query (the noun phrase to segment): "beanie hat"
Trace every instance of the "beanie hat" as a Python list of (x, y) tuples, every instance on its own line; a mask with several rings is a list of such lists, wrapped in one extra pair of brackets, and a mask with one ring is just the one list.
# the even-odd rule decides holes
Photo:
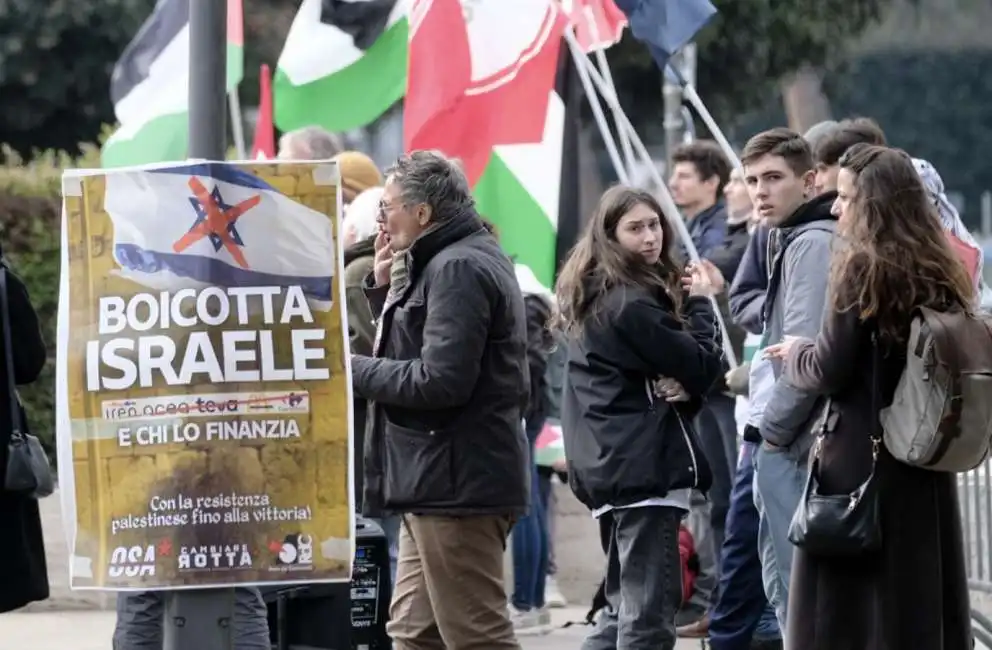
[(356, 151), (345, 151), (335, 156), (332, 160), (338, 163), (342, 187), (350, 193), (356, 195), (369, 188), (383, 185), (383, 179), (381, 173), (372, 159), (363, 153)]

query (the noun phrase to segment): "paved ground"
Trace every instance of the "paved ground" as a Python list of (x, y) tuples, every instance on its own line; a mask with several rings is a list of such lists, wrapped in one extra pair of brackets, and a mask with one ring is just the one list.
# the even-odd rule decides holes
[[(110, 640), (115, 620), (113, 613), (105, 611), (78, 611), (15, 613), (0, 616), (0, 646), (5, 650), (110, 650)], [(520, 638), (524, 650), (577, 650), (589, 628), (582, 626), (576, 626), (566, 629), (557, 629), (547, 636)], [(582, 618), (584, 611), (578, 608), (554, 611), (556, 624), (561, 625), (568, 621)], [(676, 650), (692, 650), (700, 647), (698, 642), (681, 641)]]

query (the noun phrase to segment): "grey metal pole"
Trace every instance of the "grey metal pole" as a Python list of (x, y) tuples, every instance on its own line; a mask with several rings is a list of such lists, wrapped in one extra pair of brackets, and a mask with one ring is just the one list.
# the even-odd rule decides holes
[[(226, 146), (226, 56), (227, 0), (194, 0), (189, 3), (189, 110), (188, 157), (224, 161)], [(233, 588), (216, 590), (174, 591), (165, 593), (163, 650), (188, 650), (194, 648), (206, 650), (234, 650), (232, 631), (235, 595)]]
[(225, 159), (226, 143), (226, 54), (227, 0), (193, 0), (189, 5), (190, 66), (189, 71), (189, 157), (221, 160)]
[[(672, 166), (672, 153), (684, 142), (685, 126), (682, 109), (683, 87), (663, 71), (663, 89), (662, 87), (664, 111), (663, 125), (665, 133), (666, 167), (666, 175), (671, 173)], [(678, 52), (669, 60), (669, 65), (676, 69), (682, 69), (682, 52)]]

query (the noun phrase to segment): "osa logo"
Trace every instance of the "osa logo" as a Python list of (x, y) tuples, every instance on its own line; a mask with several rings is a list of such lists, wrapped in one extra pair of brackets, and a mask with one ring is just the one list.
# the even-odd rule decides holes
[(124, 577), (129, 578), (155, 575), (156, 561), (156, 549), (154, 545), (143, 546), (117, 547), (112, 553), (108, 568), (108, 576), (115, 579)]

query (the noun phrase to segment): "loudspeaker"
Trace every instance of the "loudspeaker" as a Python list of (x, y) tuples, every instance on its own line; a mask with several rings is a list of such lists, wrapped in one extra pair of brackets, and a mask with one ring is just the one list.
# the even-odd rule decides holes
[(387, 650), (392, 646), (385, 630), (391, 593), (388, 543), (380, 526), (370, 520), (356, 515), (356, 546), (351, 583), (303, 585), (261, 588), (268, 607), (270, 638), (273, 650)]

